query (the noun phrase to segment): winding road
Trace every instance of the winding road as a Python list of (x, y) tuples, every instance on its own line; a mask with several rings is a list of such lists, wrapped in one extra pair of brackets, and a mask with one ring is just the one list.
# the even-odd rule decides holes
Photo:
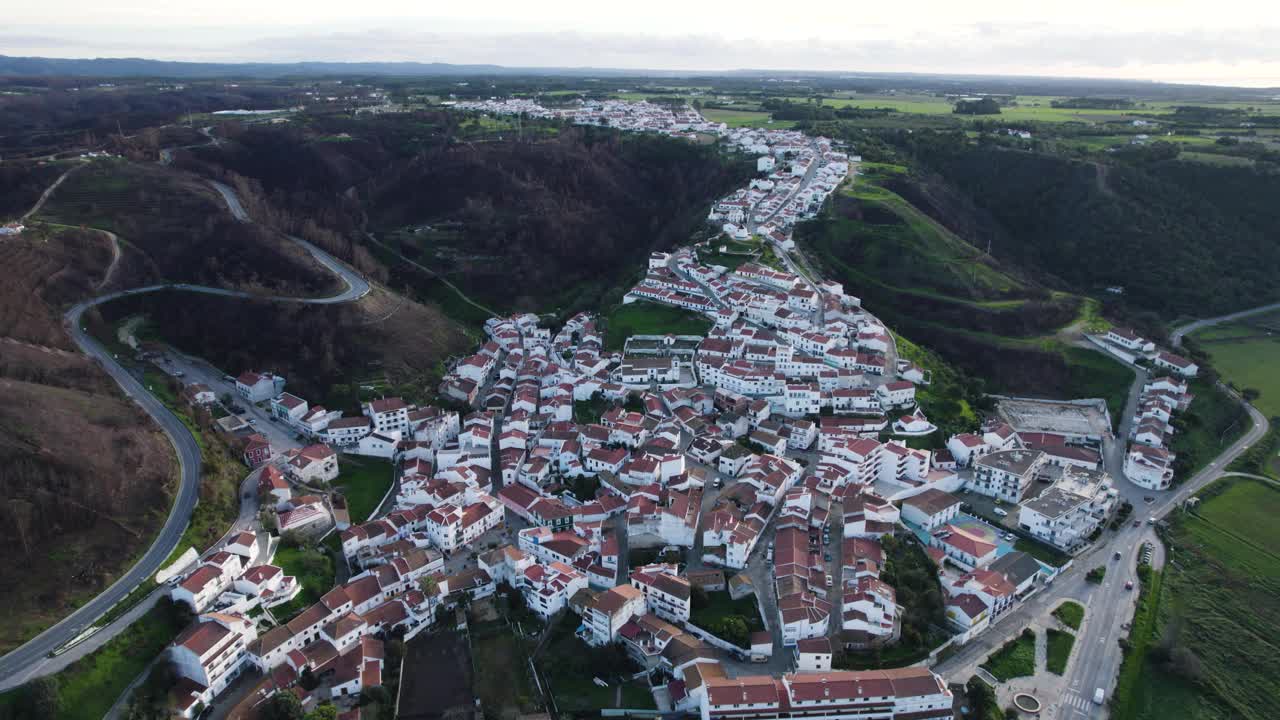
[[(195, 439), (185, 425), (136, 378), (117, 361), (115, 356), (90, 335), (82, 324), (82, 315), (92, 307), (123, 297), (166, 290), (173, 290), (250, 299), (322, 305), (354, 302), (370, 292), (371, 286), (359, 273), (314, 245), (299, 238), (286, 236), (306, 249), (316, 261), (342, 279), (346, 288), (336, 295), (316, 298), (267, 295), (180, 283), (163, 283), (104, 294), (78, 303), (64, 314), (66, 331), (83, 353), (94, 359), (117, 383), (125, 393), (155, 420), (175, 448), (179, 462), (180, 478), (173, 506), (156, 538), (141, 559), (105, 590), (62, 620), (26, 643), (0, 658), (0, 689), (12, 687), (33, 677), (48, 656), (82, 635), (135, 588), (158, 571), (180, 541), (196, 505), (201, 474), (201, 454)], [(232, 188), (221, 183), (210, 182), (223, 198), (234, 217), (243, 222), (252, 222)], [(69, 172), (58, 178), (27, 215), (34, 215)]]
[[(1128, 634), (1124, 626), (1132, 617), (1136, 592), (1124, 589), (1125, 581), (1137, 582), (1137, 556), (1143, 542), (1151, 542), (1156, 549), (1155, 564), (1161, 563), (1164, 550), (1146, 518), (1164, 518), (1187, 498), (1218, 478), (1239, 473), (1226, 472), (1227, 467), (1270, 430), (1267, 418), (1228, 387), (1223, 389), (1246, 408), (1253, 426), (1200, 471), (1169, 493), (1147, 491), (1123, 479), (1122, 468), (1125, 440), (1147, 372), (1138, 369), (1117, 437), (1103, 449), (1106, 466), (1122, 496), (1134, 505), (1133, 519), (1145, 521), (1139, 526), (1126, 525), (1074, 559), (1073, 565), (1037, 594), (1004, 615), (997, 624), (933, 669), (954, 682), (964, 682), (986, 655), (1020, 633), (1029, 624), (1053, 627), (1046, 615), (1063, 600), (1076, 600), (1087, 607), (1084, 623), (1077, 633), (1077, 645), (1065, 674), (1057, 683), (1040, 675), (1032, 680), (1014, 680), (1011, 689), (1035, 690), (1046, 704), (1041, 716), (1047, 720), (1082, 720), (1103, 716), (1106, 710), (1092, 703), (1095, 690), (1101, 687), (1110, 698), (1123, 655), (1117, 639)], [(1186, 333), (1280, 307), (1280, 303), (1184, 324), (1170, 332), (1171, 343), (1178, 346)], [(1098, 565), (1108, 566), (1102, 584), (1088, 584), (1083, 575)], [(1147, 504), (1143, 498), (1154, 496), (1155, 500)]]

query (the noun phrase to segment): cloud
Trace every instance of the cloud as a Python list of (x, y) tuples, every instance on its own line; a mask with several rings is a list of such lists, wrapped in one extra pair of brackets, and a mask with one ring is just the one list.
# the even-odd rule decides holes
[(811, 37), (805, 39), (689, 32), (655, 33), (556, 31), (521, 32), (459, 32), (449, 29), (390, 27), (319, 28), (303, 33), (252, 34), (250, 29), (175, 28), (164, 34), (122, 31), (59, 33), (0, 33), (0, 47), (27, 53), (66, 57), (131, 55), (175, 60), (236, 61), (411, 61), (518, 66), (593, 67), (702, 71), (746, 68), (839, 71), (876, 71), (1121, 76), (1144, 78), (1184, 77), (1197, 68), (1230, 73), (1235, 69), (1280, 78), (1280, 59), (1274, 49), (1280, 26), (1170, 31), (1126, 31), (1054, 24), (981, 22), (947, 27), (917, 29), (897, 27), (828, 28), (816, 24)]

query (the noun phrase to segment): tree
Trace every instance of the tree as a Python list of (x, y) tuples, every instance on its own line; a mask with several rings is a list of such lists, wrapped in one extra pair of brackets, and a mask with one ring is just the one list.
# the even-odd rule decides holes
[(306, 716), (298, 698), (293, 692), (284, 691), (276, 693), (267, 700), (260, 715), (263, 720), (305, 720)]
[(33, 681), (26, 686), (22, 704), (25, 710), (24, 716), (30, 717), (36, 720), (57, 720), (61, 703), (59, 682), (52, 676), (46, 676)]
[(993, 98), (983, 98), (975, 101), (961, 101), (957, 102), (953, 109), (953, 113), (957, 114), (980, 115), (995, 115), (1001, 112), (999, 104)]
[(325, 703), (318, 706), (312, 711), (304, 716), (304, 720), (336, 720), (338, 716), (337, 707), (330, 703)]
[(1252, 403), (1258, 399), (1261, 395), (1261, 391), (1255, 388), (1245, 388), (1241, 391), (1241, 395), (1246, 402)]

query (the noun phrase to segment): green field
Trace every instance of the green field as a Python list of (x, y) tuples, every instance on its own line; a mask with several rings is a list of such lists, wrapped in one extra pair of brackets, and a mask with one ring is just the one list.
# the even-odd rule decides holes
[(702, 315), (674, 307), (645, 302), (638, 302), (616, 306), (605, 318), (607, 326), (605, 344), (607, 350), (621, 350), (631, 335), (658, 335), (662, 334), (689, 335), (705, 335), (712, 326), (711, 320)]
[(1075, 641), (1075, 635), (1069, 632), (1050, 628), (1046, 632), (1047, 652), (1046, 667), (1049, 672), (1059, 675), (1064, 675)]
[(1027, 628), (1016, 638), (1010, 641), (990, 656), (981, 666), (1002, 682), (1018, 677), (1029, 676), (1035, 674), (1035, 634)]
[(767, 127), (773, 129), (787, 129), (794, 126), (794, 121), (773, 121), (769, 112), (760, 111), (711, 108), (701, 110), (702, 115), (710, 122), (724, 123), (730, 127)]
[(1210, 355), (1213, 366), (1224, 380), (1241, 389), (1250, 388), (1258, 390), (1261, 394), (1253, 404), (1268, 417), (1280, 416), (1280, 334), (1268, 327), (1276, 323), (1271, 317), (1262, 317), (1253, 322), (1246, 321), (1209, 328), (1194, 335), (1201, 348)]
[(542, 707), (540, 695), (535, 687), (529, 671), (527, 650), (524, 644), (504, 622), (483, 627), (473, 627), (470, 636), (472, 660), (475, 670), (476, 693), (486, 710), (498, 713), (497, 717), (506, 717), (508, 713), (530, 713), (538, 711)]
[(1275, 486), (1247, 479), (1223, 479), (1201, 491), (1202, 502), (1194, 512), (1174, 515), (1168, 535), (1171, 561), (1154, 590), (1159, 598), (1141, 608), (1134, 624), (1136, 638), (1153, 613), (1158, 629), (1150, 643), (1126, 657), (1112, 717), (1118, 720), (1206, 720), (1229, 717), (1257, 720), (1274, 717), (1272, 710), (1280, 701), (1280, 628), (1274, 620), (1280, 613), (1280, 563), (1274, 519), (1280, 510), (1280, 492)]
[(348, 510), (352, 524), (363, 524), (374, 512), (394, 481), (393, 469), (388, 461), (374, 458), (359, 458), (344, 454), (340, 459), (340, 474), (333, 484), (336, 488), (340, 489), (348, 504)]

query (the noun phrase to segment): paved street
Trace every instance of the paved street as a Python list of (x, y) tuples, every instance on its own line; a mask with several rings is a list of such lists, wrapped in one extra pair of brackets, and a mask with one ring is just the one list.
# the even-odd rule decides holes
[[(64, 324), (71, 338), (84, 353), (95, 360), (120, 386), (123, 392), (152, 417), (174, 446), (179, 466), (179, 482), (173, 506), (155, 540), (140, 560), (109, 587), (65, 618), (23, 645), (0, 658), (0, 688), (11, 687), (28, 677), (46, 656), (79, 636), (136, 587), (158, 571), (182, 536), (197, 501), (201, 467), (199, 447), (187, 427), (107, 350), (89, 335), (82, 323), (82, 316), (89, 308), (124, 296), (172, 289), (209, 294), (317, 304), (328, 304), (353, 301), (368, 293), (371, 287), (360, 275), (314, 245), (297, 238), (291, 238), (308, 250), (317, 261), (340, 276), (347, 288), (339, 294), (324, 298), (262, 297), (243, 292), (183, 284), (161, 284), (110, 293), (79, 302), (64, 314)], [(226, 200), (233, 215), (245, 222), (250, 222), (232, 189), (215, 182), (214, 186)]]

